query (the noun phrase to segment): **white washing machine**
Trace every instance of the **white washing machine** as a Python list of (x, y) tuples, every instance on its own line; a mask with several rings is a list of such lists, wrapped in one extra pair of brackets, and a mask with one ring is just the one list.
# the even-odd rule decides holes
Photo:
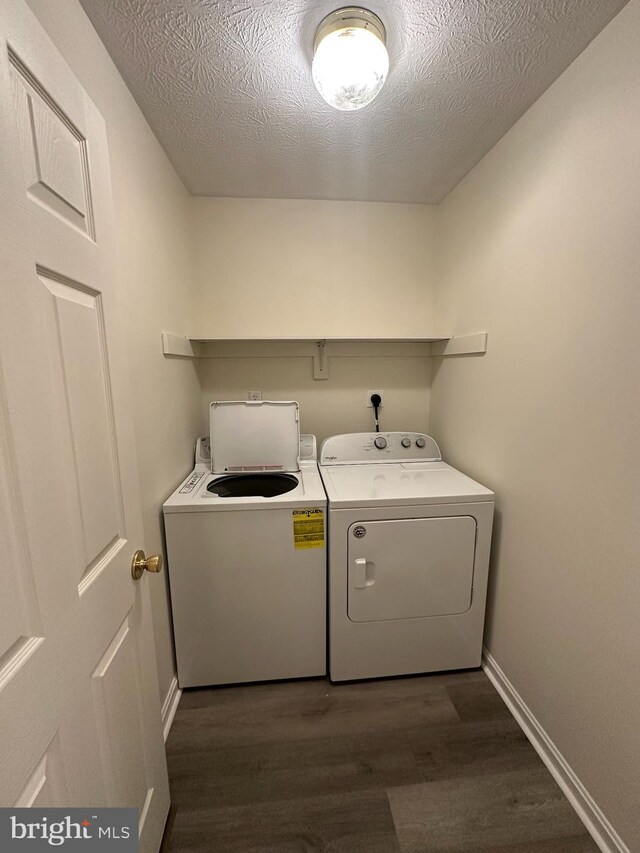
[(163, 505), (179, 686), (186, 687), (314, 676), (326, 674), (326, 565), (325, 532), (326, 498), (318, 470), (315, 437), (299, 433), (299, 410), (296, 402), (259, 401), (255, 402), (213, 402), (210, 408), (210, 438), (198, 438), (195, 469)]
[(337, 681), (476, 667), (480, 666), (494, 501), (494, 493), (443, 462), (436, 442), (425, 434), (389, 432), (339, 435), (326, 439), (321, 448), (320, 470), (329, 500), (329, 667), (331, 680)]

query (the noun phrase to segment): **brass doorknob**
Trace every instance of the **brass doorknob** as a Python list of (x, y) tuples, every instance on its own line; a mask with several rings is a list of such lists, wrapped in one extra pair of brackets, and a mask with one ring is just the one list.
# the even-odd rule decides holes
[(160, 572), (162, 565), (162, 556), (159, 554), (153, 555), (147, 558), (143, 550), (137, 550), (133, 556), (131, 566), (131, 573), (134, 580), (139, 580), (142, 576), (145, 570), (151, 572), (156, 573)]

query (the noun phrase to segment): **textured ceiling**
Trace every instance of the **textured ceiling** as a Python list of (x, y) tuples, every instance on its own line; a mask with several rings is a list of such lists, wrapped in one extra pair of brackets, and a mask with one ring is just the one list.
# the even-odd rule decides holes
[(461, 179), (627, 2), (623, 0), (377, 0), (364, 3), (386, 23), (391, 69), (379, 98), (361, 111), (346, 113), (331, 109), (316, 92), (310, 74), (314, 30), (323, 16), (342, 4), (330, 0), (80, 0), (189, 191), (197, 195), (425, 202), (437, 202)]

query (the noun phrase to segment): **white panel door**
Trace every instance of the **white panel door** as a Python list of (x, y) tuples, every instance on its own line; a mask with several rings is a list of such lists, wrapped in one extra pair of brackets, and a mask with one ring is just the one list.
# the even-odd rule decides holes
[(470, 516), (384, 520), (356, 523), (348, 529), (348, 617), (355, 622), (363, 622), (461, 614), (471, 606), (477, 522)]
[(3, 0), (0, 14), (0, 432), (0, 805), (135, 806), (140, 810), (141, 850), (157, 851), (168, 809), (168, 787), (150, 623), (148, 575), (134, 582), (129, 569), (133, 552), (143, 544), (133, 439), (114, 286), (111, 194), (106, 131), (101, 116), (22, 0)]

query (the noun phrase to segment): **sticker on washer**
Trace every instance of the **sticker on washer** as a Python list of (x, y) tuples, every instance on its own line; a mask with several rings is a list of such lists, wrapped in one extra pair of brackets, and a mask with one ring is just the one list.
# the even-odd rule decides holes
[(307, 508), (309, 509), (295, 510), (292, 511), (293, 524), (294, 546), (296, 550), (303, 549), (320, 548), (324, 547), (325, 538), (324, 527), (324, 513), (322, 509), (318, 508)]

